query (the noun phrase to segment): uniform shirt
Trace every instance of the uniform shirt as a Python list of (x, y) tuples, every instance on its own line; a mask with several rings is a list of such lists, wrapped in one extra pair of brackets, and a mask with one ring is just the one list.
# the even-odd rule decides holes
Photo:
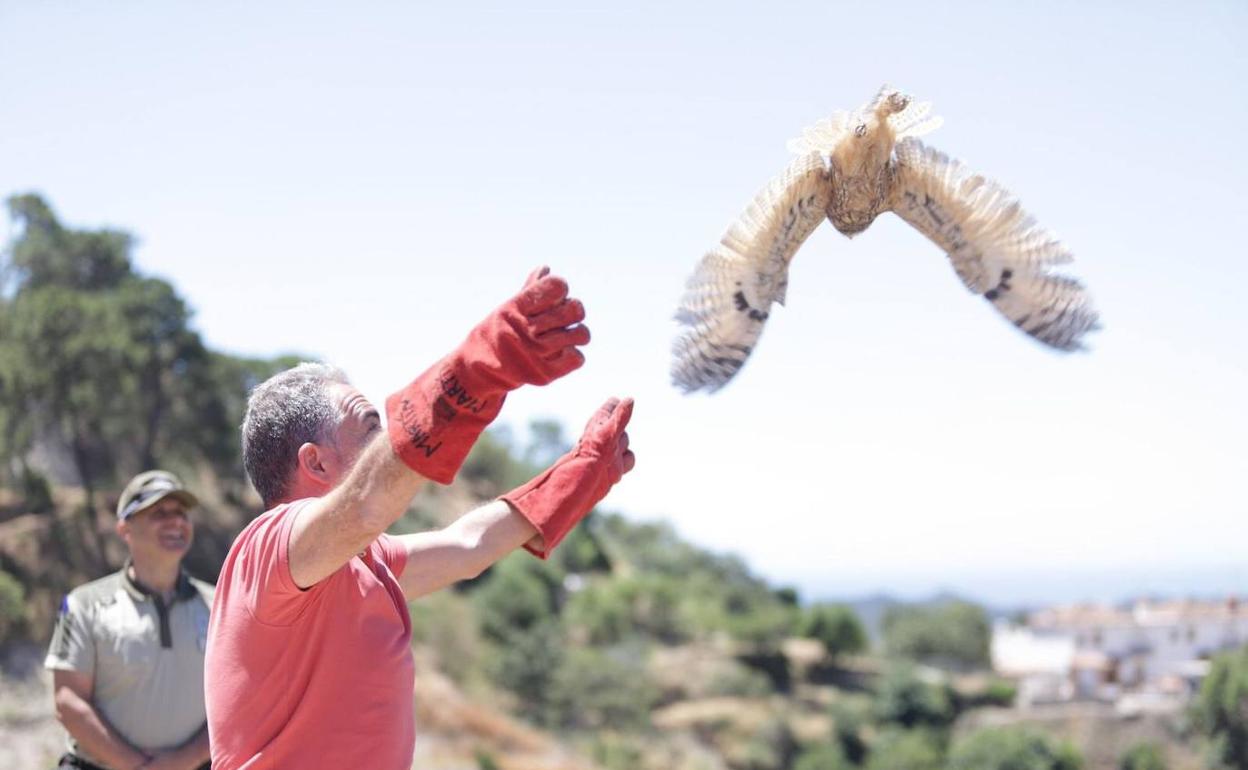
[(410, 616), (397, 578), (406, 567), (406, 554), (399, 539), (383, 535), (338, 570), (304, 591), (291, 577), (288, 546), (292, 526), (299, 511), (309, 500), (280, 505), (252, 521), (235, 540), (222, 568), (210, 625), (205, 673), (210, 745), (214, 770), (329, 767), (410, 770), (415, 740)]
[[(81, 672), (94, 678), (92, 705), (129, 743), (145, 753), (173, 749), (186, 742), (204, 727), (206, 718), (203, 681), (204, 659), (213, 587), (181, 573), (176, 584), (175, 597), (167, 608), (160, 596), (152, 595), (128, 576), (129, 562), (120, 571), (75, 589), (64, 598), (44, 666), (49, 669)], [(69, 736), (69, 750), (89, 762), (100, 763)]]

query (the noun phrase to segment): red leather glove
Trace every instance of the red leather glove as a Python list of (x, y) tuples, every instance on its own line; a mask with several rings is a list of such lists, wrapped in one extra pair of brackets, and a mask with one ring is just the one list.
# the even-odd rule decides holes
[(568, 298), (567, 282), (542, 267), (529, 276), (522, 290), (479, 323), (457, 349), (387, 400), (388, 432), (395, 453), (412, 469), (435, 482), (450, 484), (482, 430), (497, 416), (508, 392), (524, 384), (544, 385), (582, 366), (584, 357), (577, 347), (589, 342), (589, 330), (580, 323), (586, 316), (579, 300)]
[(625, 430), (633, 410), (633, 400), (611, 398), (591, 418), (575, 448), (536, 478), (501, 497), (538, 529), (538, 536), (525, 543), (525, 548), (544, 560), (564, 537), (607, 493), (635, 464), (635, 456), (629, 449), (629, 439)]

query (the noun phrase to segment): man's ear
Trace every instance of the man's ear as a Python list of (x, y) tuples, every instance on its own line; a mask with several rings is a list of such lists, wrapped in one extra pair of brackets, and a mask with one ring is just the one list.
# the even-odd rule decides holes
[(313, 442), (306, 442), (300, 446), (297, 455), (297, 469), (300, 474), (324, 486), (330, 483), (330, 472), (324, 450)]

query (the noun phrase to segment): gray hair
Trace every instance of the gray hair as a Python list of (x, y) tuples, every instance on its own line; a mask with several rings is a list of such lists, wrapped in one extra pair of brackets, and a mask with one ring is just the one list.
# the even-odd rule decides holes
[(343, 417), (340, 406), (334, 402), (328, 386), (334, 383), (350, 384), (345, 374), (338, 368), (326, 364), (305, 362), (273, 376), (253, 389), (248, 399), (247, 410), (241, 427), (244, 465), (248, 476), (268, 508), (281, 500), (288, 491), (291, 473), (296, 466), (299, 447), (308, 442), (324, 444), (332, 441)]

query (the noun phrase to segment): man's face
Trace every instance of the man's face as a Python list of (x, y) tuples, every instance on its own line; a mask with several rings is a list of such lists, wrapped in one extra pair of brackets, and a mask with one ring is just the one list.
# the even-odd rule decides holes
[(334, 482), (335, 486), (342, 481), (361, 454), (364, 448), (381, 428), (380, 415), (370, 402), (355, 388), (349, 385), (335, 384), (335, 396), (343, 417), (330, 450), (335, 458), (338, 472)]
[(119, 524), (119, 531), (129, 546), (132, 554), (139, 553), (145, 556), (180, 558), (189, 550), (193, 539), (193, 529), (185, 505), (175, 498), (165, 498), (147, 509), (132, 515)]

